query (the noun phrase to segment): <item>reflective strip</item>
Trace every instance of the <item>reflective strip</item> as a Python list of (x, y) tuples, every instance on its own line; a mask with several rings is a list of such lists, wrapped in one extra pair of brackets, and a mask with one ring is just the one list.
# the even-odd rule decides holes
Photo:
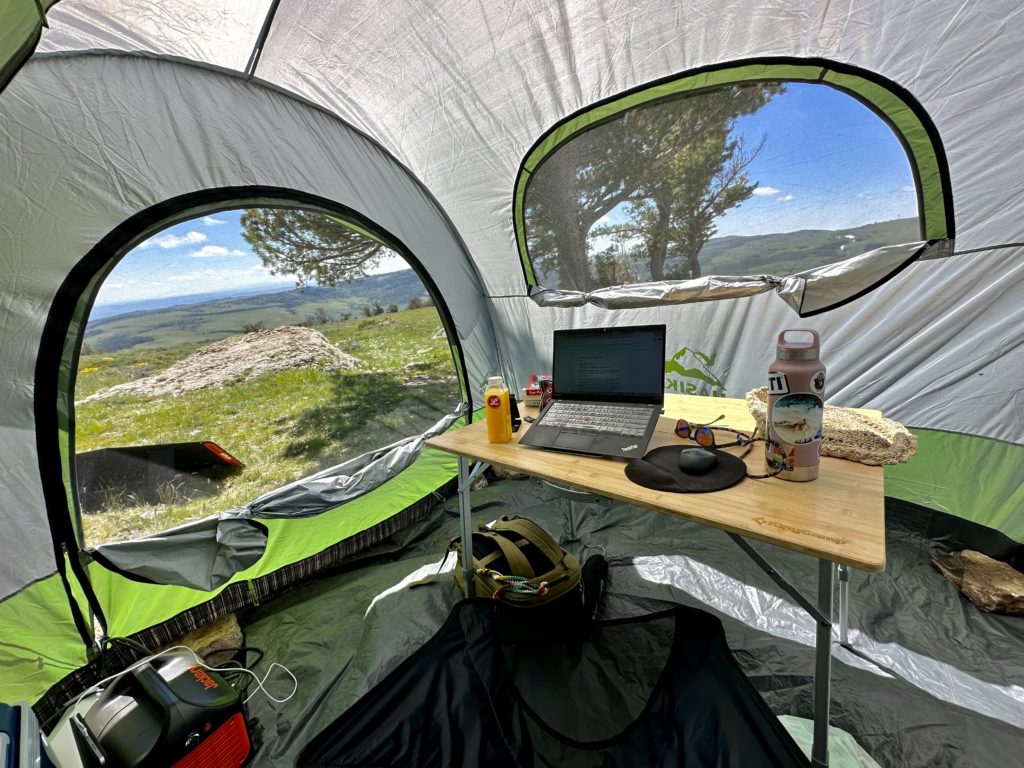
[[(710, 566), (681, 555), (632, 558), (631, 563), (641, 580), (681, 590), (702, 603), (754, 629), (813, 648), (815, 644), (816, 623), (804, 610), (783, 598), (740, 581)], [(944, 701), (992, 717), (1019, 728), (1024, 728), (1024, 687), (1013, 685), (1002, 686), (982, 681), (951, 665), (923, 655), (894, 643), (880, 643), (862, 631), (850, 630), (851, 643), (856, 649), (894, 671), (910, 684)], [(888, 676), (878, 668), (833, 643), (833, 656), (845, 664)]]

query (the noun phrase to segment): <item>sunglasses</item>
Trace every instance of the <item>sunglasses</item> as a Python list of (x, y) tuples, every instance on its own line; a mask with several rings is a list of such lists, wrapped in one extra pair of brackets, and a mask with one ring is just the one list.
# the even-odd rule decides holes
[[(726, 427), (711, 427), (725, 416), (721, 415), (715, 419), (704, 424), (692, 424), (684, 419), (678, 419), (674, 429), (675, 434), (682, 439), (692, 439), (699, 445), (706, 448), (722, 448), (748, 445), (754, 438)], [(714, 430), (725, 431), (736, 437), (735, 441), (720, 444), (717, 441)]]
[[(675, 434), (683, 439), (691, 439), (704, 448), (723, 448), (741, 446), (746, 446), (745, 450), (739, 455), (739, 459), (745, 459), (752, 451), (757, 443), (763, 442), (767, 444), (768, 438), (756, 436), (757, 429), (750, 435), (725, 427), (715, 427), (711, 426), (724, 418), (724, 414), (711, 421), (704, 424), (692, 424), (684, 419), (679, 419), (674, 429)], [(785, 465), (773, 465), (773, 470), (767, 473), (759, 474), (752, 474), (748, 471), (746, 476), (751, 479), (764, 479), (777, 476), (785, 469)], [(717, 443), (714, 430), (725, 431), (735, 436), (737, 440), (724, 443)]]

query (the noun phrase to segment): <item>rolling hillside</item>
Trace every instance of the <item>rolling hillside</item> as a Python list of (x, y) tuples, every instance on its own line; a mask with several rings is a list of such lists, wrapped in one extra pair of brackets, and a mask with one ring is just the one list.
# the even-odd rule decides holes
[(110, 353), (137, 347), (162, 348), (185, 344), (200, 345), (216, 341), (258, 324), (266, 328), (301, 324), (321, 310), (335, 320), (361, 316), (363, 308), (379, 304), (385, 308), (392, 304), (404, 309), (414, 297), (426, 301), (427, 295), (423, 283), (412, 269), (367, 277), (334, 287), (309, 286), (301, 291), (294, 289), (130, 313), (89, 322), (85, 340), (91, 350)]
[(782, 277), (814, 267), (842, 260), (887, 245), (910, 242), (920, 239), (918, 219), (912, 218), (892, 220), (849, 229), (835, 230), (803, 230), (795, 232), (746, 237), (732, 236), (711, 239), (702, 249), (700, 260), (704, 274), (733, 275), (768, 274)]

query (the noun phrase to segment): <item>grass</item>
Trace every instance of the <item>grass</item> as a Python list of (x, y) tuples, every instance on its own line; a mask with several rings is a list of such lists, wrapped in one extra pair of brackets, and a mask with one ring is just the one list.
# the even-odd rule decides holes
[[(105, 512), (82, 516), (87, 545), (151, 534), (183, 523), (240, 506), (270, 490), (311, 473), (424, 430), (454, 408), (459, 399), (457, 382), (434, 383), (412, 388), (403, 383), (413, 376), (452, 379), (454, 368), (446, 337), (433, 338), (442, 325), (435, 309), (429, 307), (327, 325), (318, 329), (332, 342), (365, 363), (361, 370), (332, 372), (315, 369), (294, 369), (177, 396), (149, 397), (125, 396), (83, 403), (76, 407), (76, 450), (80, 452), (98, 448), (168, 442), (214, 440), (246, 464), (242, 473), (222, 482), (217, 495), (183, 500), (170, 487), (159, 505), (133, 505), (130, 498), (111, 498)], [(76, 392), (78, 399), (111, 385), (153, 374), (193, 352), (195, 345), (181, 345), (166, 350), (138, 349), (112, 354), (82, 355)]]

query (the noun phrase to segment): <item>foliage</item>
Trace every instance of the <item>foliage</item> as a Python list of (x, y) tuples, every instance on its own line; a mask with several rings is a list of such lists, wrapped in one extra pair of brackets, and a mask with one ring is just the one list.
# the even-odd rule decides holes
[(362, 277), (379, 264), (382, 257), (394, 253), (381, 243), (334, 217), (312, 211), (278, 208), (247, 209), (240, 218), (244, 238), (272, 274), (294, 276), (298, 287), (311, 283), (330, 286)]
[[(749, 147), (731, 132), (738, 117), (755, 112), (784, 88), (780, 84), (763, 84), (754, 86), (734, 86), (684, 96), (638, 107), (571, 139), (546, 158), (531, 180), (525, 201), (530, 253), (534, 266), (546, 274), (546, 281), (564, 289), (586, 290), (635, 278), (639, 266), (650, 279), (700, 276), (699, 252), (715, 232), (715, 219), (751, 196), (756, 186), (744, 173), (763, 145)], [(617, 209), (627, 220), (618, 226), (594, 226)], [(677, 274), (665, 274), (665, 264), (672, 255), (684, 258)], [(595, 238), (611, 242), (607, 248), (595, 253)]]

